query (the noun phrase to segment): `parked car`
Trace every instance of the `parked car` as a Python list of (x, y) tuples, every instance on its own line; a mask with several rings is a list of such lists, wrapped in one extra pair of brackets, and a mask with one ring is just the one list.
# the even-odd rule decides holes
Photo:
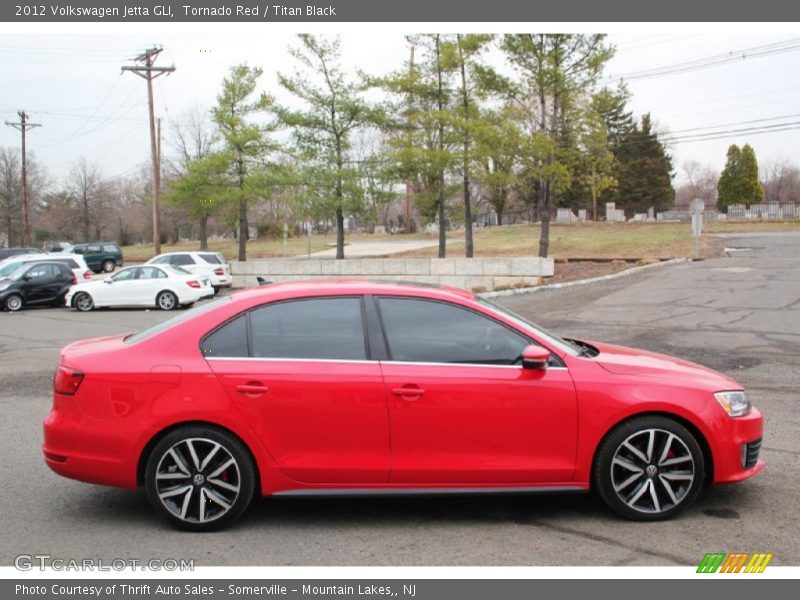
[(49, 261), (37, 262), (30, 264), (23, 264), (6, 279), (0, 279), (0, 303), (8, 310), (13, 312), (28, 306), (46, 305), (59, 306), (63, 304), (66, 293), (76, 280), (75, 276), (70, 268), (62, 262)]
[(42, 251), (35, 248), (19, 247), (12, 247), (10, 248), (0, 248), (0, 263), (14, 256), (25, 254), (44, 254)]
[(96, 273), (104, 272), (108, 273), (112, 272), (117, 268), (123, 266), (123, 255), (121, 249), (116, 243), (110, 242), (79, 244), (72, 248), (72, 253), (83, 255), (89, 268)]
[(11, 257), (0, 264), (0, 279), (9, 276), (17, 269), (24, 265), (32, 263), (45, 261), (50, 262), (59, 262), (65, 264), (72, 270), (75, 275), (77, 282), (90, 281), (93, 275), (92, 271), (88, 267), (84, 259), (81, 255), (68, 254), (62, 253), (57, 253), (52, 255), (36, 254), (24, 254)]
[(213, 296), (213, 289), (208, 278), (202, 278), (176, 267), (166, 266), (143, 266), (127, 267), (104, 279), (75, 285), (67, 294), (65, 300), (67, 306), (73, 307), (80, 311), (89, 311), (97, 307), (155, 307), (165, 310), (171, 310), (181, 306), (189, 306), (203, 298)]
[(603, 343), (563, 339), (498, 306), (462, 290), (385, 283), (321, 281), (264, 285), (223, 297), (138, 333), (77, 342), (64, 347), (54, 381), (54, 406), (44, 423), (44, 458), (54, 472), (83, 481), (128, 488), (144, 486), (155, 509), (179, 528), (206, 530), (229, 524), (243, 513), (255, 494), (294, 495), (595, 490), (615, 512), (638, 521), (672, 517), (693, 503), (704, 482), (727, 483), (745, 480), (765, 468), (759, 454), (764, 423), (740, 384), (725, 375), (681, 359)]
[(71, 252), (74, 245), (72, 242), (66, 241), (60, 240), (62, 241), (54, 241), (48, 242), (45, 246), (45, 251), (49, 253), (62, 253)]
[(161, 254), (149, 260), (146, 264), (168, 264), (181, 267), (195, 274), (209, 277), (215, 292), (224, 287), (230, 287), (233, 281), (229, 264), (220, 253), (203, 251), (195, 252), (186, 251)]

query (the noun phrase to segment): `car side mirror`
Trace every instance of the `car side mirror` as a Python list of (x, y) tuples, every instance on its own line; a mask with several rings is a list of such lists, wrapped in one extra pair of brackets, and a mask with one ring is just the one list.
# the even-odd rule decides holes
[(111, 284), (115, 281), (114, 280), (110, 278), (107, 278), (102, 281), (107, 284)]
[(541, 346), (530, 344), (523, 350), (522, 359), (522, 366), (524, 369), (539, 370), (545, 370), (551, 354), (549, 350)]

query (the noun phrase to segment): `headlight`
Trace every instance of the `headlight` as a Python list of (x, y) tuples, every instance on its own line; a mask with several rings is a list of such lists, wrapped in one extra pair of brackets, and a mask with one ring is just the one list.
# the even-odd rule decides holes
[(729, 416), (734, 417), (739, 417), (745, 415), (751, 411), (751, 404), (748, 396), (745, 391), (726, 391), (724, 392), (718, 392), (714, 394), (717, 401)]

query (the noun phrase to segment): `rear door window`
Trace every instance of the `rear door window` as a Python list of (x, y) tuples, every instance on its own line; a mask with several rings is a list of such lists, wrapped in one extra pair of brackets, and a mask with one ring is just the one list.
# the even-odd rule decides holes
[(262, 358), (352, 360), (365, 360), (367, 355), (360, 297), (338, 297), (306, 299), (275, 303), (254, 310), (250, 313), (253, 357)]
[(199, 255), (204, 261), (210, 264), (221, 264), (221, 261), (217, 254), (208, 254), (204, 253)]

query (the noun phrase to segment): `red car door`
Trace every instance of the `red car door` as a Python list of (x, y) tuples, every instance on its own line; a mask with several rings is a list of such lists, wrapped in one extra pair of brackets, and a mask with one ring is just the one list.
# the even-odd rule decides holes
[[(378, 362), (369, 360), (362, 316), (362, 300), (357, 297), (303, 299), (269, 304), (245, 313), (205, 338), (203, 349), (209, 364), (234, 401), (257, 431), (266, 447), (284, 474), (300, 483), (387, 483), (389, 474), (389, 433), (386, 395)], [(248, 340), (249, 349), (243, 347), (242, 340)]]
[(546, 370), (524, 370), (518, 363), (524, 347), (530, 343), (529, 338), (482, 314), (454, 304), (405, 297), (381, 297), (378, 302), (391, 360), (380, 363), (389, 396), (392, 459), (391, 482), (422, 484), (505, 484), (570, 482), (574, 468), (577, 432), (576, 393), (569, 372), (555, 360)]

